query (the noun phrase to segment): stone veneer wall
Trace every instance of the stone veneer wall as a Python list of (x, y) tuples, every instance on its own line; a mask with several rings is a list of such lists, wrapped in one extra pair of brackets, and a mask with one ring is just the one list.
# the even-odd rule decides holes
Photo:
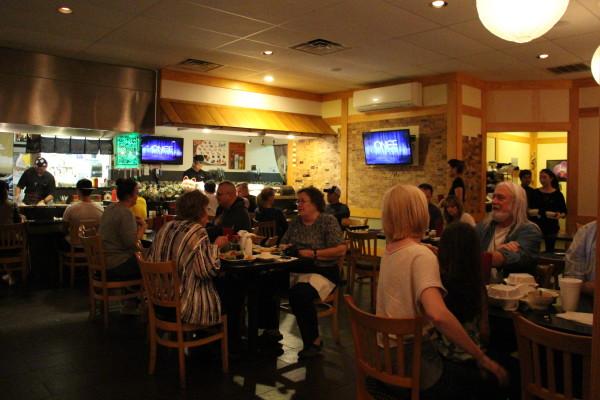
[(464, 207), (466, 212), (473, 214), (480, 213), (483, 200), (481, 199), (482, 181), (481, 177), (482, 159), (482, 135), (475, 137), (462, 136), (462, 151), (465, 164), (465, 169), (463, 176), (466, 188), (466, 198)]
[(296, 156), (296, 166), (291, 169), (290, 180), (288, 184), (293, 186), (295, 190), (312, 185), (320, 189), (324, 188), (331, 185), (340, 185), (340, 154), (338, 144), (338, 140), (336, 136), (329, 136), (308, 140), (297, 140), (293, 142), (289, 142), (288, 146), (292, 146), (295, 142)]
[[(417, 185), (424, 182), (429, 183), (434, 187), (434, 198), (441, 194), (446, 195), (448, 186), (446, 123), (446, 114), (399, 119), (365, 122), (348, 124), (348, 206), (353, 207), (371, 209), (381, 209), (381, 203), (382, 197), (386, 190), (398, 183)], [(419, 125), (419, 166), (367, 166), (365, 162), (362, 138), (362, 133), (373, 130), (407, 126)]]

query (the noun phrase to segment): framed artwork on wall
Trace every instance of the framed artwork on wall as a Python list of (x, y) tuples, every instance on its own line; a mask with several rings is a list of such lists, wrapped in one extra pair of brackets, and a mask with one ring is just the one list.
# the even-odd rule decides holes
[(237, 142), (229, 142), (229, 169), (241, 170), (245, 170), (246, 154), (246, 144)]
[(202, 155), (204, 158), (203, 164), (214, 166), (227, 166), (227, 141), (205, 140), (193, 140), (193, 156)]

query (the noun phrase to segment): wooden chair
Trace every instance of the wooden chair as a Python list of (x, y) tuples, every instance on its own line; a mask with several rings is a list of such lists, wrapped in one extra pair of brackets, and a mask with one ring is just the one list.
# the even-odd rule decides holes
[(9, 273), (15, 271), (20, 271), (23, 283), (27, 283), (28, 271), (27, 235), (24, 222), (18, 224), (0, 225), (0, 270)]
[[(520, 363), (522, 399), (526, 400), (539, 398), (549, 400), (574, 399), (574, 388), (581, 388), (580, 396), (585, 400), (590, 399), (591, 351), (591, 337), (568, 334), (542, 327), (531, 322), (516, 313), (513, 318), (517, 339)], [(573, 376), (574, 358), (580, 358), (582, 378), (579, 382), (574, 382)]]
[(352, 294), (354, 289), (354, 282), (358, 279), (369, 279), (371, 291), (371, 307), (374, 311), (376, 303), (376, 295), (379, 267), (381, 259), (377, 255), (377, 237), (376, 233), (370, 232), (358, 232), (348, 231), (348, 235), (350, 251), (350, 270), (348, 278), (348, 293)]
[(83, 245), (79, 237), (80, 226), (83, 225), (83, 229), (89, 232), (96, 231), (99, 224), (97, 220), (81, 220), (79, 226), (67, 224), (67, 227), (69, 235), (69, 249), (66, 251), (61, 251), (59, 255), (59, 280), (61, 287), (63, 283), (63, 276), (64, 268), (66, 267), (70, 269), (70, 287), (73, 288), (75, 279), (75, 270), (78, 268), (83, 268), (87, 267), (87, 260)]
[(268, 238), (276, 237), (277, 235), (276, 223), (273, 219), (273, 221), (258, 222), (254, 228), (254, 233), (258, 235), (263, 237)]
[(485, 286), (490, 283), (492, 264), (492, 254), (489, 252), (483, 252), (481, 255), (481, 275), (482, 279), (481, 308), (480, 332), (480, 338), (482, 343), (489, 344), (490, 334), (489, 317), (488, 300), (487, 292)]
[[(103, 314), (104, 326), (108, 327), (108, 321), (109, 303), (136, 298), (142, 298), (141, 287), (142, 289), (142, 279), (115, 281), (108, 281), (107, 276), (106, 266), (101, 237), (97, 234), (90, 236), (84, 229), (80, 231), (79, 235), (84, 247), (88, 265), (90, 311), (89, 318), (94, 319), (96, 315), (96, 301), (102, 302), (103, 306)], [(121, 293), (123, 290), (127, 290), (135, 287), (137, 290)]]
[[(185, 349), (202, 346), (220, 340), (221, 344), (222, 370), (227, 374), (228, 370), (227, 318), (224, 314), (218, 324), (209, 326), (183, 323), (181, 317), (180, 282), (174, 261), (162, 262), (145, 262), (138, 252), (137, 256), (142, 275), (145, 293), (149, 302), (149, 339), (150, 345), (149, 374), (154, 374), (156, 363), (157, 344), (170, 348), (178, 349), (180, 387), (185, 388), (186, 384), (185, 361)], [(159, 307), (173, 311), (174, 321), (162, 319), (155, 313), (155, 307)], [(209, 335), (196, 338), (186, 338), (184, 334), (192, 334), (201, 331), (208, 332)], [(176, 334), (176, 340), (169, 339), (168, 334)], [(160, 332), (168, 335), (161, 336)]]
[[(344, 296), (349, 312), (355, 351), (355, 358), (357, 374), (357, 399), (370, 399), (374, 398), (367, 392), (365, 381), (366, 377), (371, 377), (386, 384), (408, 389), (412, 400), (419, 400), (421, 343), (422, 339), (422, 323), (420, 319), (395, 319), (376, 316), (361, 310), (356, 306), (350, 294)], [(410, 362), (411, 372), (407, 372), (405, 354), (405, 344), (410, 336), (413, 348)], [(391, 340), (390, 336), (397, 338)], [(392, 341), (396, 342), (395, 347)]]

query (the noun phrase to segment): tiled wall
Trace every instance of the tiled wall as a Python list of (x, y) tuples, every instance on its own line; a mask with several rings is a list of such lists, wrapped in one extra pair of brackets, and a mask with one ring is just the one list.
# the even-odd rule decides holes
[(482, 181), (481, 175), (482, 163), (482, 135), (474, 137), (462, 136), (462, 150), (465, 163), (465, 170), (463, 176), (466, 188), (465, 211), (471, 214), (475, 214), (480, 212), (480, 206), (483, 200), (481, 199)]
[[(447, 174), (446, 114), (439, 115), (367, 122), (348, 124), (348, 206), (367, 209), (380, 209), (382, 197), (386, 190), (398, 183), (404, 183), (417, 185), (424, 182), (430, 183), (434, 188), (434, 196), (447, 193), (448, 181)], [(372, 130), (419, 125), (419, 166), (369, 166), (365, 165), (364, 153), (362, 139), (362, 133)]]
[[(340, 185), (340, 155), (338, 147), (338, 139), (334, 136), (329, 136), (325, 137), (308, 140), (299, 140), (295, 141), (296, 155), (296, 166), (290, 169), (291, 172), (288, 184), (293, 186), (297, 190), (303, 187), (312, 185), (322, 189), (331, 185)], [(293, 146), (295, 142), (290, 142), (287, 146)]]

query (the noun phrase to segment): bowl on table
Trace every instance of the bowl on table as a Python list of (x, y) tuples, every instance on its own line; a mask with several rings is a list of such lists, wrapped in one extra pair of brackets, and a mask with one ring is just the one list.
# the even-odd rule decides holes
[(531, 291), (527, 294), (526, 301), (532, 309), (541, 310), (545, 310), (558, 298), (559, 294), (554, 291), (543, 289), (539, 289)]

